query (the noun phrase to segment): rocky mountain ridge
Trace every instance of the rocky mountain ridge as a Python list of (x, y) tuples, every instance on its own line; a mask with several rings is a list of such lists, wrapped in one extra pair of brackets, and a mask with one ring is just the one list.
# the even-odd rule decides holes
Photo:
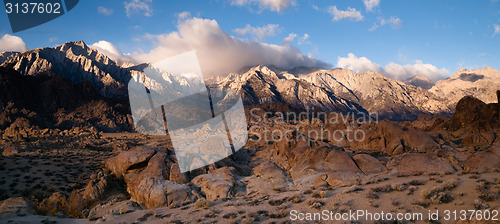
[(89, 47), (83, 41), (69, 42), (53, 48), (49, 47), (30, 50), (17, 55), (3, 62), (0, 66), (16, 70), (24, 75), (35, 76), (39, 74), (50, 74), (63, 76), (69, 79), (73, 84), (77, 84), (87, 80), (93, 86), (105, 97), (122, 97), (127, 95), (126, 87), (132, 74), (141, 70), (145, 65), (141, 65), (124, 68), (120, 66), (114, 61), (105, 55)]
[(5, 52), (0, 52), (0, 64), (4, 63), (3, 62), (8, 60), (20, 54), (20, 52), (17, 52), (7, 51)]
[(408, 85), (412, 85), (418, 87), (420, 87), (427, 90), (433, 87), (434, 85), (434, 83), (428, 78), (422, 75), (416, 75), (404, 81), (403, 82)]
[(236, 74), (231, 74), (217, 84), (218, 86), (231, 88), (240, 91), (243, 95), (244, 105), (258, 104), (281, 103), (290, 104), (302, 109), (310, 108), (314, 108), (331, 111), (343, 111), (341, 112), (357, 111), (364, 112), (365, 110), (358, 104), (344, 98), (339, 97), (327, 89), (315, 85), (302, 79), (297, 78), (288, 73), (277, 74), (268, 67), (259, 65), (240, 75)]
[(409, 120), (416, 119), (419, 114), (427, 114), (450, 113), (451, 109), (442, 104), (443, 100), (425, 90), (411, 85), (407, 85), (402, 82), (390, 79), (377, 72), (370, 72), (356, 73), (350, 70), (344, 69), (334, 69), (332, 70), (322, 70), (300, 77), (318, 86), (329, 89), (336, 94), (357, 103), (370, 112), (376, 112), (382, 117), (397, 120)]
[(496, 90), (500, 90), (500, 71), (494, 69), (490, 67), (485, 67), (487, 68), (473, 70), (463, 69), (456, 72), (446, 79), (436, 82), (435, 86), (428, 91), (445, 99), (447, 105), (454, 106), (462, 98), (469, 95), (473, 96), (486, 103), (491, 103), (496, 102), (497, 99), (495, 94)]
[[(325, 70), (301, 67), (287, 71), (271, 66), (258, 66), (246, 68), (238, 73), (233, 73), (206, 81), (211, 85), (228, 87), (241, 91), (246, 106), (279, 103), (291, 105), (296, 108), (347, 112), (351, 111), (364, 112), (377, 112), (381, 118), (396, 120), (415, 120), (420, 114), (441, 114), (450, 115), (459, 99), (466, 95), (471, 95), (487, 103), (495, 100), (495, 91), (500, 88), (500, 72), (492, 68), (486, 68), (478, 70), (460, 70), (447, 79), (439, 81), (431, 88), (427, 90), (431, 83), (423, 77), (416, 76), (404, 82), (396, 81), (376, 72), (356, 73), (347, 69), (339, 69)], [(50, 48), (40, 48), (21, 53), (9, 52), (2, 53), (2, 57), (7, 58), (0, 66), (19, 71), (22, 75), (33, 76), (42, 75), (66, 77), (73, 85), (87, 80), (103, 97), (127, 97), (127, 84), (131, 77), (141, 75), (148, 64), (135, 65), (129, 64), (121, 66), (105, 55), (89, 47), (82, 41), (77, 41)], [(188, 82), (184, 77), (175, 77), (167, 73), (161, 73), (162, 80), (149, 80), (152, 89), (162, 92), (176, 94), (189, 87)], [(165, 91), (165, 82), (169, 87), (169, 91)]]

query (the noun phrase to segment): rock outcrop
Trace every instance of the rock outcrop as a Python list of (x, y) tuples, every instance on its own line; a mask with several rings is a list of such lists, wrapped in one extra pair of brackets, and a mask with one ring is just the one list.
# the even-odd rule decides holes
[(15, 198), (11, 198), (1, 201), (0, 202), (0, 214), (10, 213), (11, 214), (22, 215), (33, 214), (34, 212), (33, 208), (31, 206), (26, 200), (21, 197), (17, 197)]
[(253, 168), (253, 175), (245, 179), (245, 182), (247, 182), (247, 194), (251, 195), (256, 194), (267, 195), (271, 194), (275, 192), (293, 190), (294, 188), (292, 180), (286, 176), (286, 172), (279, 167), (275, 164), (269, 161), (265, 161)]
[(230, 197), (234, 193), (235, 181), (234, 174), (235, 170), (231, 167), (224, 167), (216, 170), (210, 173), (197, 176), (190, 182), (195, 186), (201, 189), (207, 199), (213, 201)]
[(147, 165), (152, 156), (157, 152), (152, 148), (143, 146), (141, 147), (136, 147), (129, 150), (121, 153), (116, 156), (109, 159), (106, 163), (106, 167), (111, 171), (118, 177), (123, 176), (126, 172), (130, 168), (134, 166), (138, 167)]
[(357, 154), (353, 156), (353, 159), (358, 167), (366, 174), (371, 174), (382, 173), (386, 171), (386, 166), (383, 165), (379, 160), (374, 157), (367, 154)]
[(22, 134), (22, 130), (9, 130), (10, 126), (14, 124), (18, 119), (26, 125), (21, 128), (25, 131), (31, 127), (47, 128), (54, 129), (71, 129), (75, 127), (79, 127), (109, 132), (131, 130), (131, 121), (130, 110), (126, 99), (111, 99), (105, 98), (99, 94), (93, 86), (87, 81), (74, 85), (66, 78), (61, 76), (53, 77), (45, 75), (31, 76), (24, 76), (14, 70), (0, 67), (0, 129), (7, 131), (2, 136), (16, 138), (17, 133)]
[(465, 161), (464, 165), (464, 169), (468, 171), (475, 172), (496, 172), (500, 171), (500, 156), (497, 155), (489, 152), (477, 152), (472, 155)]
[(457, 171), (454, 166), (450, 163), (442, 160), (438, 158), (434, 158), (432, 155), (423, 153), (408, 153), (392, 158), (389, 162), (387, 166), (389, 169), (393, 169), (395, 171), (400, 175), (428, 174), (432, 174), (439, 173), (443, 174), (448, 173), (454, 173)]

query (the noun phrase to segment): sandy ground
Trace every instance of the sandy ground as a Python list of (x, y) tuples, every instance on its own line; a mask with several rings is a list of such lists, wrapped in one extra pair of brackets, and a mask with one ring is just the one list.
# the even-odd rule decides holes
[[(489, 209), (492, 219), (500, 207), (500, 201), (498, 197), (500, 190), (500, 172), (482, 174), (460, 173), (449, 175), (426, 175), (401, 177), (389, 175), (372, 175), (366, 182), (359, 185), (337, 188), (320, 188), (303, 191), (276, 192), (275, 194), (266, 196), (237, 196), (229, 200), (213, 202), (208, 208), (196, 208), (195, 203), (176, 208), (162, 208), (146, 210), (139, 210), (121, 215), (109, 215), (96, 220), (81, 219), (77, 220), (42, 216), (18, 216), (6, 215), (0, 216), (1, 223), (147, 223), (283, 223), (292, 222), (305, 223), (316, 222), (321, 223), (326, 221), (320, 219), (318, 214), (315, 220), (307, 220), (307, 213), (328, 213), (332, 212), (335, 220), (335, 213), (343, 213), (356, 212), (360, 210), (374, 214), (383, 212), (390, 213), (395, 217), (400, 213), (407, 216), (412, 216), (416, 219), (403, 221), (398, 223), (455, 223), (464, 217), (462, 213), (467, 210), (480, 210), (483, 215), (485, 209)], [(367, 220), (363, 216), (358, 219), (347, 221), (334, 221), (338, 223), (395, 223), (393, 222), (378, 222)], [(480, 216), (471, 216), (471, 212), (467, 211), (467, 218), (459, 223), (468, 223)], [(439, 212), (439, 221), (429, 221), (429, 213)], [(424, 198), (426, 194), (433, 191), (442, 197)], [(485, 221), (481, 223), (500, 223), (496, 221)], [(449, 213), (449, 221), (445, 219)], [(495, 217), (500, 220), (500, 214)]]

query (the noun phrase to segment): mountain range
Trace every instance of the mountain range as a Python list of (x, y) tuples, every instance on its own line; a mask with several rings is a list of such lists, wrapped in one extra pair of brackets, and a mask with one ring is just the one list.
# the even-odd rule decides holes
[[(471, 95), (487, 103), (496, 101), (495, 91), (500, 88), (500, 72), (492, 68), (473, 70), (461, 69), (446, 79), (433, 83), (423, 76), (417, 76), (403, 82), (391, 79), (378, 72), (363, 72), (357, 73), (347, 69), (338, 68), (330, 70), (300, 67), (289, 70), (280, 69), (272, 66), (258, 65), (246, 68), (239, 72), (221, 76), (211, 80), (211, 85), (228, 87), (241, 91), (245, 106), (278, 103), (289, 105), (301, 109), (312, 108), (326, 111), (357, 112), (377, 112), (380, 118), (387, 118), (393, 120), (415, 120), (421, 114), (432, 115), (436, 114), (451, 115), (458, 100), (466, 95)], [(82, 41), (77, 41), (50, 48), (40, 48), (20, 53), (14, 52), (0, 53), (0, 62), (5, 76), (18, 74), (28, 78), (18, 79), (18, 86), (30, 78), (43, 77), (50, 79), (61, 77), (68, 80), (68, 84), (60, 87), (54, 85), (50, 88), (76, 88), (84, 82), (95, 89), (100, 95), (99, 100), (121, 99), (119, 105), (128, 105), (127, 84), (131, 77), (142, 72), (150, 64), (128, 65), (120, 65), (102, 53), (88, 46)], [(23, 105), (15, 102), (21, 99), (10, 97), (15, 88), (4, 88), (5, 83), (0, 82), (2, 93), (0, 105), (2, 114), (10, 101), (15, 105)], [(183, 85), (172, 89), (190, 88), (188, 81), (176, 76), (174, 84)], [(120, 122), (131, 122), (126, 117), (131, 111), (122, 109)], [(113, 124), (105, 127), (129, 127), (124, 124)], [(58, 108), (77, 108), (76, 106), (66, 107), (62, 101)], [(53, 115), (58, 109), (54, 108), (46, 112)], [(54, 92), (64, 95), (64, 91), (54, 90)], [(29, 107), (35, 110), (42, 110), (38, 107)], [(29, 81), (33, 85), (42, 85), (42, 83), (33, 83)]]
[(81, 40), (76, 42), (68, 42), (62, 45), (52, 48), (48, 47), (31, 50), (21, 53), (1, 54), (0, 58), (7, 58), (0, 66), (16, 70), (24, 75), (34, 76), (42, 74), (55, 75), (66, 77), (71, 83), (76, 84), (80, 83), (85, 80), (89, 82), (102, 95), (106, 97), (122, 97), (127, 95), (127, 85), (130, 78), (133, 73), (141, 71), (146, 66), (142, 65), (127, 67), (122, 67), (105, 55), (88, 46)]

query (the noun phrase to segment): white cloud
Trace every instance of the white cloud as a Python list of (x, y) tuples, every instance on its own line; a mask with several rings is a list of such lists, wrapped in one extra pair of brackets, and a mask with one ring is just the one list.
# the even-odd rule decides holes
[(54, 42), (58, 40), (58, 37), (51, 37), (50, 39), (49, 37), (49, 42), (53, 43)]
[(136, 13), (143, 14), (143, 15), (148, 17), (152, 16), (153, 12), (152, 4), (152, 0), (132, 0), (124, 2), (124, 6), (126, 11), (127, 17), (129, 17), (134, 14)]
[(375, 23), (369, 30), (371, 31), (375, 30), (380, 27), (386, 25), (392, 25), (390, 26), (394, 29), (397, 29), (401, 27), (402, 23), (402, 20), (396, 16), (392, 16), (388, 19), (379, 18), (379, 23)]
[(402, 65), (391, 62), (384, 67), (384, 72), (387, 76), (397, 80), (401, 80), (402, 81), (417, 75), (423, 75), (427, 77), (434, 82), (445, 78), (448, 73), (449, 73), (447, 69), (443, 68), (440, 69), (435, 66), (431, 64), (424, 64), (422, 61), (418, 60), (413, 64)]
[(493, 25), (494, 29), (494, 33), (493, 36), (497, 35), (495, 34), (500, 34), (500, 25), (495, 24)]
[(372, 27), (369, 28), (369, 31), (373, 31), (379, 28), (380, 26), (376, 23), (375, 22), (372, 26)]
[(300, 45), (310, 43), (306, 40), (308, 40), (310, 36), (308, 34), (304, 34), (303, 36), (299, 38), (298, 43)]
[(109, 9), (101, 6), (98, 7), (98, 12), (101, 14), (108, 16), (112, 15), (114, 11), (113, 9)]
[(449, 73), (447, 69), (443, 68), (440, 69), (435, 66), (431, 64), (425, 64), (419, 60), (415, 61), (415, 64), (410, 64), (402, 65), (392, 62), (386, 65), (383, 69), (377, 64), (365, 57), (359, 57), (359, 58), (352, 53), (349, 53), (347, 57), (338, 57), (337, 67), (343, 68), (350, 69), (356, 72), (380, 72), (388, 77), (396, 80), (403, 81), (416, 75), (422, 75), (427, 77), (434, 82), (438, 80), (446, 78)]
[(281, 45), (284, 46), (291, 46), (293, 41), (294, 41), (297, 36), (298, 35), (294, 33), (290, 33), (286, 38), (283, 39), (285, 40), (283, 40)]
[(0, 40), (0, 52), (10, 51), (14, 51), (23, 52), (27, 50), (28, 50), (25, 43), (20, 37), (14, 36), (7, 34), (5, 34)]
[(363, 0), (363, 2), (365, 6), (367, 11), (373, 11), (374, 8), (379, 6), (380, 2), (380, 0)]
[(258, 6), (260, 10), (263, 10), (268, 9), (267, 10), (279, 12), (289, 7), (293, 6), (297, 5), (296, 4), (295, 0), (230, 0), (232, 5), (243, 6), (252, 5), (256, 5)]
[(230, 72), (235, 72), (239, 70), (243, 67), (261, 64), (268, 65), (273, 65), (283, 68), (290, 68), (298, 66), (319, 67), (328, 68), (330, 65), (312, 57), (304, 55), (301, 51), (288, 45), (280, 45), (268, 44), (253, 40), (247, 40), (241, 39), (231, 36), (222, 30), (217, 21), (208, 19), (196, 18), (192, 18), (184, 21), (178, 25), (178, 31), (159, 35), (147, 35), (148, 38), (152, 38), (156, 46), (150, 52), (143, 54), (135, 54), (134, 57), (138, 62), (145, 62), (154, 63), (167, 57), (173, 56), (191, 50), (196, 50), (202, 70), (205, 76), (226, 74)]
[(364, 18), (359, 11), (358, 11), (354, 8), (348, 7), (347, 10), (343, 11), (344, 10), (338, 10), (336, 6), (330, 6), (328, 9), (328, 13), (329, 13), (334, 16), (333, 19), (335, 21), (346, 19), (353, 21), (360, 21), (364, 19)]
[(176, 15), (179, 21), (185, 20), (186, 19), (191, 18), (191, 13), (187, 11), (182, 11), (184, 12), (177, 13)]
[(260, 39), (263, 39), (268, 36), (274, 36), (281, 32), (282, 28), (277, 24), (269, 24), (265, 26), (259, 27), (253, 27), (248, 24), (247, 24), (245, 28), (242, 28), (234, 29), (233, 32), (240, 35), (244, 36), (245, 35), (249, 35), (257, 37)]
[(400, 27), (401, 27), (402, 20), (396, 16), (397, 17), (391, 16), (390, 19), (382, 19), (380, 23), (381, 25), (385, 25), (388, 24), (392, 26), (392, 27), (396, 29)]
[(349, 53), (347, 57), (338, 57), (337, 67), (342, 68), (350, 69), (356, 72), (365, 72), (369, 71), (374, 72), (380, 72), (380, 66), (366, 58), (367, 57), (359, 57), (359, 58), (352, 53)]
[(130, 56), (126, 55), (114, 45), (111, 43), (107, 41), (101, 40), (101, 41), (91, 44), (90, 47), (96, 49), (100, 52), (107, 56), (111, 59), (115, 61), (120, 65), (121, 65), (126, 62), (132, 62), (134, 61)]

